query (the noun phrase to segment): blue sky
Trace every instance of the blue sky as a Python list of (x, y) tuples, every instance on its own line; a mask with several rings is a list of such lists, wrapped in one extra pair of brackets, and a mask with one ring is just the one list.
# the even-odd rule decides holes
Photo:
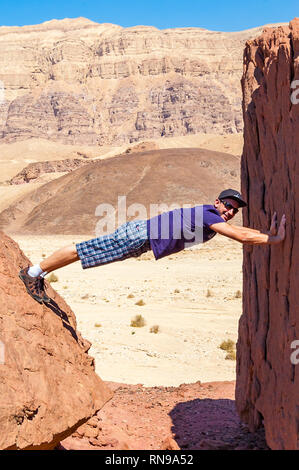
[(12, 1), (0, 0), (0, 25), (5, 26), (37, 24), (53, 19), (74, 18), (82, 16), (99, 23), (113, 23), (126, 27), (138, 25), (151, 25), (161, 29), (177, 27), (201, 27), (212, 30), (225, 31), (237, 31), (263, 25), (267, 23), (288, 22), (296, 16), (299, 17), (299, 0), (293, 0), (283, 1), (279, 0), (221, 0), (184, 0), (71, 0), (16, 0)]

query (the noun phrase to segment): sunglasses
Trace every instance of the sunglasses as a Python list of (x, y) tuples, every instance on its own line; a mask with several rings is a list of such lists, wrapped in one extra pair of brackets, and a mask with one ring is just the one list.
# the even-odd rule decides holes
[(220, 200), (228, 210), (229, 210), (233, 209), (233, 213), (234, 215), (238, 213), (239, 209), (232, 206), (229, 202), (222, 200)]

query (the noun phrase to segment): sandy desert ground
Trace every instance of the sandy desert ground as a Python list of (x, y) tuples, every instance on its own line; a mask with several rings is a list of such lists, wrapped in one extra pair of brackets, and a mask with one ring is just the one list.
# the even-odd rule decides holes
[[(140, 257), (83, 271), (79, 261), (57, 271), (58, 281), (51, 284), (65, 299), (74, 311), (81, 333), (93, 343), (89, 353), (95, 357), (96, 369), (101, 378), (108, 381), (133, 384), (176, 386), (186, 383), (235, 380), (235, 360), (226, 359), (227, 352), (218, 347), (225, 340), (237, 341), (238, 323), (242, 307), (242, 245), (219, 235), (212, 240), (196, 249), (188, 250), (157, 261), (149, 251)], [(78, 150), (93, 158), (107, 158), (126, 151), (127, 146), (122, 148), (101, 148), (98, 154), (96, 148), (77, 148), (32, 139), (27, 141), (1, 146), (2, 181), (14, 175), (30, 161), (38, 161), (76, 157)], [(157, 148), (199, 147), (241, 155), (243, 144), (243, 135), (220, 136), (209, 134), (155, 140), (151, 143)], [(29, 236), (11, 235), (34, 264), (62, 246), (91, 238), (91, 235)], [(39, 187), (46, 181), (61, 175), (49, 174), (42, 177), (38, 182), (14, 186), (0, 185), (0, 209), (2, 210), (28, 192)], [(134, 328), (129, 325), (136, 315), (142, 315), (147, 323), (144, 327)], [(159, 325), (158, 333), (149, 332), (153, 325)], [(239, 215), (236, 224), (241, 223)]]
[[(242, 245), (219, 235), (198, 249), (187, 250), (156, 262), (151, 251), (138, 257), (83, 271), (80, 261), (56, 271), (59, 280), (51, 285), (64, 297), (75, 313), (79, 328), (84, 337), (93, 342), (89, 353), (95, 358), (96, 370), (103, 380), (134, 384), (176, 386), (182, 383), (234, 380), (236, 361), (226, 359), (227, 352), (218, 347), (223, 341), (229, 339), (237, 341), (238, 320), (241, 314), (242, 268)], [(71, 236), (14, 236), (26, 255), (35, 263), (62, 246), (90, 238)], [(142, 315), (146, 322), (145, 326), (137, 328), (129, 326), (136, 315)], [(158, 333), (149, 332), (153, 325), (159, 325)]]

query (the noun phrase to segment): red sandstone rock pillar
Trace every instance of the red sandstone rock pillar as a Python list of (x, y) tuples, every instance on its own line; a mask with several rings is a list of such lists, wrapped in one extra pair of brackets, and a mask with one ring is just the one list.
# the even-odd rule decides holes
[[(267, 443), (273, 449), (299, 449), (299, 364), (294, 363), (296, 349), (292, 349), (292, 342), (299, 339), (299, 273), (298, 269), (299, 253), (299, 183), (298, 168), (299, 146), (299, 83), (294, 82), (299, 79), (299, 19), (294, 19), (288, 27), (267, 28), (259, 38), (247, 42), (244, 52), (244, 71), (242, 80), (244, 127), (244, 146), (242, 160), (242, 192), (249, 204), (244, 213), (244, 225), (265, 230), (270, 226), (271, 216), (276, 210), (280, 221), (282, 214), (286, 214), (286, 238), (282, 245), (272, 246), (244, 247), (243, 282), (243, 312), (239, 325), (239, 337), (237, 347), (237, 372), (236, 403), (241, 419), (249, 424), (252, 431), (263, 424), (265, 428)], [(293, 352), (293, 364), (290, 358)]]

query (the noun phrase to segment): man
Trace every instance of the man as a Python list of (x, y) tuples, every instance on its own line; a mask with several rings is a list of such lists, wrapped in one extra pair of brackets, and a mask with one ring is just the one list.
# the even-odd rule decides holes
[(123, 224), (113, 233), (59, 249), (39, 264), (22, 269), (19, 274), (20, 279), (24, 282), (28, 293), (39, 302), (49, 303), (51, 300), (47, 295), (44, 288), (44, 275), (76, 261), (80, 260), (84, 269), (122, 260), (131, 257), (135, 257), (151, 249), (156, 259), (175, 253), (194, 243), (205, 243), (219, 233), (242, 243), (255, 245), (280, 243), (285, 237), (285, 215), (283, 215), (277, 231), (277, 217), (275, 212), (272, 218), (270, 230), (266, 233), (246, 227), (230, 225), (226, 223), (235, 216), (239, 209), (247, 205), (237, 190), (228, 189), (221, 192), (213, 205), (202, 205), (187, 209), (181, 208), (161, 214), (148, 220), (136, 220)]

